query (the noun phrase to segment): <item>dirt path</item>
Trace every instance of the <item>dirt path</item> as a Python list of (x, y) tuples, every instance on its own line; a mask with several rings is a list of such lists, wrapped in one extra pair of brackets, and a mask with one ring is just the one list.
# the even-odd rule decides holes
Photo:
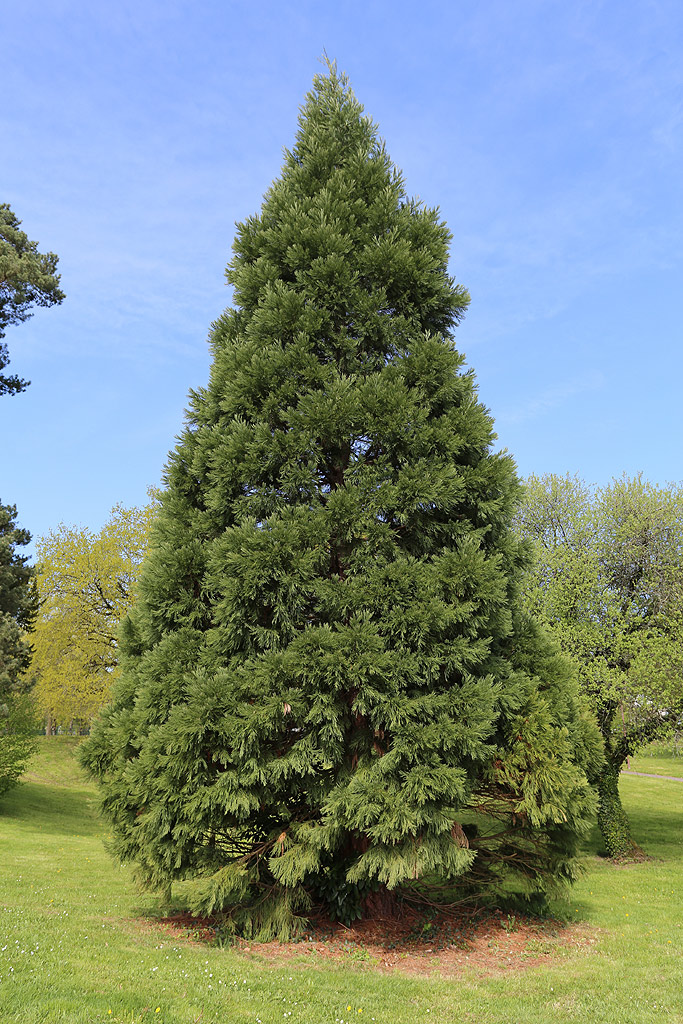
[(658, 778), (673, 781), (679, 781), (683, 782), (683, 777), (678, 777), (665, 775), (636, 772), (631, 770), (623, 770), (621, 774), (651, 778)]

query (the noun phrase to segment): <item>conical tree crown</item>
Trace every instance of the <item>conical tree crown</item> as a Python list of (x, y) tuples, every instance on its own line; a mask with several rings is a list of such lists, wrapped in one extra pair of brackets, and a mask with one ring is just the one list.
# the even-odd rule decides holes
[(570, 671), (517, 609), (517, 576), (525, 556), (509, 527), (519, 488), (512, 460), (492, 451), (493, 427), (450, 336), (469, 299), (447, 274), (449, 234), (437, 211), (407, 197), (403, 181), (345, 80), (332, 68), (315, 82), (301, 113), (296, 140), (258, 215), (239, 225), (228, 275), (235, 303), (212, 327), (213, 364), (207, 389), (193, 394), (188, 425), (170, 460), (162, 510), (141, 585), (141, 600), (123, 628), (124, 679), (83, 751), (86, 765), (99, 777), (121, 855), (136, 861), (153, 884), (192, 876), (198, 907), (232, 906), (263, 933), (286, 931), (294, 910), (321, 901), (343, 919), (370, 907), (372, 893), (435, 876), (478, 887), (500, 882), (512, 845), (518, 870), (533, 888), (569, 872), (574, 843), (593, 805), (584, 770), (598, 755), (596, 733), (582, 716)]

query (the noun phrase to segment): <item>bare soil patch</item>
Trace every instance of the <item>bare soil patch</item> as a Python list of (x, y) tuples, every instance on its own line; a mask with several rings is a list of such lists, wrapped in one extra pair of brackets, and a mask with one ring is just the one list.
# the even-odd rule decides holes
[[(533, 918), (499, 912), (459, 917), (449, 913), (407, 910), (402, 917), (366, 919), (349, 927), (320, 918), (314, 920), (301, 938), (287, 943), (270, 942), (262, 943), (235, 938), (232, 946), (247, 957), (276, 965), (342, 965), (386, 972), (396, 971), (412, 975), (438, 974), (451, 978), (473, 969), (479, 974), (487, 976), (538, 966), (575, 948), (589, 950), (596, 945), (598, 932), (583, 925), (568, 925), (556, 920)], [(157, 926), (169, 936), (214, 944), (221, 940), (220, 920), (178, 914), (158, 919)]]
[(629, 867), (649, 862), (654, 859), (649, 855), (640, 847), (635, 843), (632, 848), (625, 853), (609, 859), (614, 866), (620, 868)]

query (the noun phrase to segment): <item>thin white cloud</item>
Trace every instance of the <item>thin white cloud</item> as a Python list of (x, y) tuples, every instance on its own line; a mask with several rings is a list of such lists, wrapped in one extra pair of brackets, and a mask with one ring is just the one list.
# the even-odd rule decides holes
[(542, 417), (553, 410), (566, 404), (569, 400), (587, 392), (600, 390), (604, 386), (605, 377), (596, 371), (587, 375), (573, 379), (560, 386), (550, 387), (534, 397), (516, 406), (504, 409), (496, 415), (496, 422), (502, 426), (518, 424)]

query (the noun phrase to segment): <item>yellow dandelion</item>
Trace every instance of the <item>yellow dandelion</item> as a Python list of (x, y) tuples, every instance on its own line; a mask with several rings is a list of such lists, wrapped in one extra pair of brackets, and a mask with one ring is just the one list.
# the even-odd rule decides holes
[(160, 1011), (160, 1007), (158, 1007), (155, 1009), (155, 1013), (161, 1012)]

